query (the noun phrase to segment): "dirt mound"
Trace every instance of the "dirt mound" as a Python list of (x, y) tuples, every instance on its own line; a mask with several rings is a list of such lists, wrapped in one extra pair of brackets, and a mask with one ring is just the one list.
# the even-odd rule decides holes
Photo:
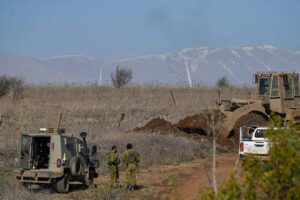
[(223, 118), (224, 120), (224, 114), (223, 114), (218, 110), (204, 110), (201, 114), (193, 115), (194, 116), (189, 116), (181, 120), (176, 124), (173, 124), (166, 120), (162, 118), (158, 117), (159, 118), (154, 118), (148, 122), (145, 126), (135, 128), (134, 131), (155, 132), (164, 133), (162, 134), (171, 133), (177, 133), (181, 131), (181, 132), (197, 134), (198, 135), (202, 135), (209, 136), (211, 131), (211, 128), (210, 128), (212, 124), (217, 125)]
[(165, 134), (176, 134), (184, 136), (200, 142), (211, 142), (212, 136), (211, 131), (211, 127), (214, 123), (216, 129), (215, 130), (217, 135), (219, 135), (217, 142), (220, 146), (225, 148), (229, 150), (235, 148), (234, 144), (231, 138), (224, 137), (219, 129), (218, 125), (226, 116), (218, 110), (204, 110), (201, 114), (193, 115), (194, 116), (189, 116), (181, 120), (177, 124), (173, 124), (165, 119), (160, 117), (151, 119), (145, 126), (135, 128), (133, 131), (140, 132), (145, 132)]
[(149, 121), (146, 125), (142, 127), (138, 127), (134, 129), (134, 131), (141, 132), (149, 132), (153, 133), (154, 132), (158, 132), (162, 134), (178, 133), (179, 132), (178, 128), (177, 128), (170, 122), (162, 118), (153, 118), (153, 119)]
[(211, 110), (213, 111), (204, 110), (201, 114), (193, 115), (194, 116), (189, 116), (179, 121), (176, 125), (177, 128), (182, 131), (190, 133), (197, 133), (203, 135), (209, 135), (211, 131), (211, 125), (217, 125), (220, 121), (224, 119), (225, 116), (218, 110)]

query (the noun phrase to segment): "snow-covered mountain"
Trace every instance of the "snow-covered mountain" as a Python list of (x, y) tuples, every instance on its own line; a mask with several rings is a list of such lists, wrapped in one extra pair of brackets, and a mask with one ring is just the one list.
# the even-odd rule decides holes
[(13, 56), (8, 56), (0, 55), (0, 72), (4, 74), (9, 74), (23, 76), (30, 82), (52, 81), (67, 82), (93, 82), (99, 79), (100, 74), (104, 83), (110, 82), (111, 73), (115, 71), (116, 66), (126, 67), (133, 70), (133, 82), (141, 84), (148, 83), (168, 83), (172, 84), (179, 83), (213, 83), (225, 75), (232, 83), (237, 84), (251, 83), (252, 74), (258, 71), (293, 71), (300, 72), (300, 52), (281, 49), (268, 45), (242, 45), (228, 48), (211, 48), (207, 47), (193, 48), (188, 48), (160, 55), (150, 55), (111, 61), (103, 61), (95, 58), (79, 55), (59, 56), (42, 60)]
[[(300, 71), (300, 52), (279, 49), (269, 45), (263, 45), (261, 46), (240, 46), (228, 48), (211, 48), (205, 47), (184, 49), (162, 55), (152, 56), (144, 56), (130, 59), (126, 59), (113, 62), (112, 66), (115, 65), (119, 65), (130, 66), (133, 70), (138, 72), (136, 79), (139, 81), (144, 78), (150, 81), (152, 77), (159, 77), (159, 81), (166, 82), (178, 82), (182, 81), (187, 82), (189, 78), (188, 72), (190, 72), (190, 76), (193, 83), (198, 82), (214, 82), (223, 76), (226, 76), (233, 83), (239, 84), (242, 83), (250, 83), (252, 78), (252, 74), (258, 71)], [(140, 66), (144, 66), (146, 72), (138, 70)]]

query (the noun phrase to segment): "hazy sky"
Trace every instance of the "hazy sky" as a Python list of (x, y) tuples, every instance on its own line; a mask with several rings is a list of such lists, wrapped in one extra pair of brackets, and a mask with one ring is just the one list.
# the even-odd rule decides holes
[(0, 0), (0, 53), (6, 53), (43, 58), (59, 55), (81, 54), (106, 59), (122, 58), (150, 54), (159, 54), (183, 48), (204, 46), (215, 47), (224, 47), (245, 44), (268, 44), (287, 49), (300, 50), (300, 0), (294, 0)]

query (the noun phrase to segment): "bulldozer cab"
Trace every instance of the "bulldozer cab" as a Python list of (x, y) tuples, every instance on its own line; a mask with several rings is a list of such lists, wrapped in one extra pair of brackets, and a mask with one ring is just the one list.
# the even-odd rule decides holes
[(263, 100), (263, 104), (269, 105), (270, 110), (280, 113), (284, 114), (287, 110), (292, 109), (296, 109), (296, 110), (300, 109), (300, 102), (299, 79), (299, 73), (271, 72), (259, 72), (255, 74), (255, 83), (257, 83), (258, 89), (258, 94), (259, 98)]

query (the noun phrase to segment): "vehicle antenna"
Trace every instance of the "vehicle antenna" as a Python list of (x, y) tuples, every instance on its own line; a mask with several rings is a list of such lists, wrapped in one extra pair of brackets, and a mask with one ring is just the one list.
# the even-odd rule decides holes
[(63, 114), (61, 112), (59, 119), (58, 125), (58, 129), (60, 129), (62, 117)]

